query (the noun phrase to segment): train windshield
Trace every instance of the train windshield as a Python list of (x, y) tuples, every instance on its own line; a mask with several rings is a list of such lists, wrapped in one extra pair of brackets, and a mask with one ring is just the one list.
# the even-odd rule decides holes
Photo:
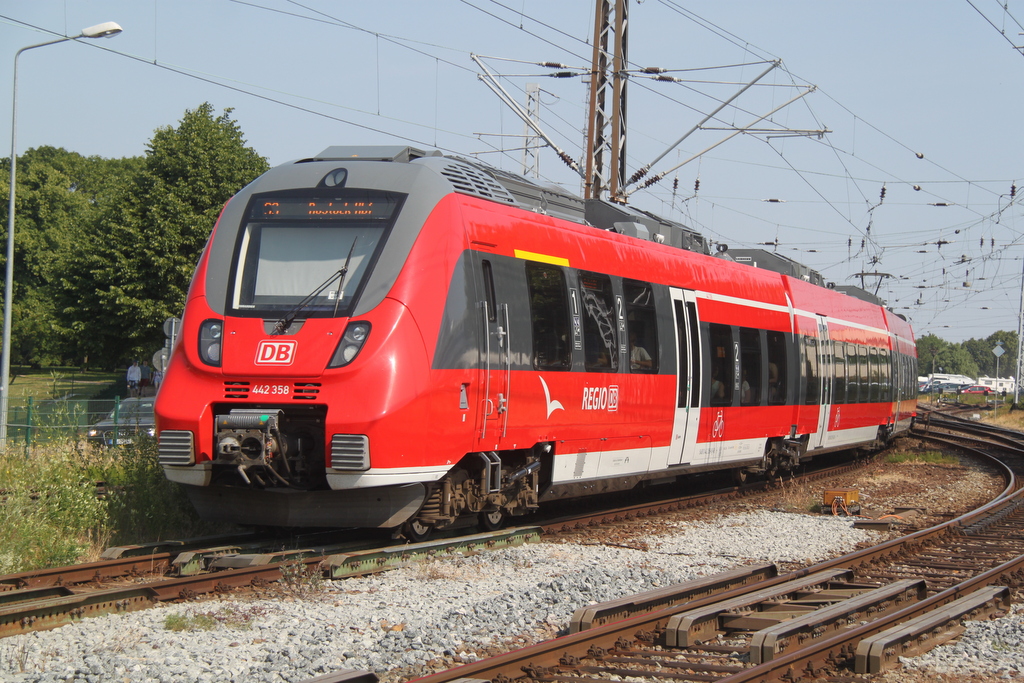
[(248, 210), (247, 222), (240, 236), (229, 308), (238, 315), (272, 316), (295, 311), (298, 318), (342, 316), (348, 315), (399, 211), (403, 196), (392, 193), (344, 189), (325, 194), (317, 193), (260, 195), (254, 198)]

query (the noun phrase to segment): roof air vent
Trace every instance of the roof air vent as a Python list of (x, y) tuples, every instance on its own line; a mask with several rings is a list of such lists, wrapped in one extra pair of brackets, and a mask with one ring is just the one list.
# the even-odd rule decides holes
[(471, 166), (450, 160), (447, 160), (440, 173), (452, 183), (456, 191), (460, 193), (479, 197), (483, 199), (517, 205), (516, 200), (506, 189), (487, 174)]

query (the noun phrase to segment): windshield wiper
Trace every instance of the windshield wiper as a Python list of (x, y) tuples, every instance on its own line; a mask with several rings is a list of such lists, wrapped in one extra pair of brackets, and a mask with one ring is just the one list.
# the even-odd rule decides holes
[(342, 293), (342, 289), (357, 239), (354, 240), (349, 252), (344, 266), (333, 274), (302, 300), (278, 321), (275, 325), (273, 334), (279, 335), (285, 333), (300, 312), (304, 309), (337, 279), (338, 285), (334, 313), (336, 317)]

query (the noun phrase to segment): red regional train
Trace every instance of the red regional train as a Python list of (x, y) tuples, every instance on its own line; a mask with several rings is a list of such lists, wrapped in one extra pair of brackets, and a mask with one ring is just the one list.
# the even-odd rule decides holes
[(916, 406), (916, 352), (911, 326), (863, 290), (829, 287), (814, 270), (764, 251), (711, 253), (704, 238), (688, 228), (633, 208), (579, 197), (468, 160), (406, 147), (332, 147), (315, 157), (284, 164), (259, 177), (226, 204), (196, 269), (178, 336), (156, 404), (160, 464), (169, 479), (184, 484), (195, 507), (207, 518), (257, 525), (393, 528), (415, 539), (471, 516), (490, 529), (550, 501), (668, 482), (709, 470), (731, 470), (739, 477), (783, 471), (826, 451), (880, 446), (910, 426)]

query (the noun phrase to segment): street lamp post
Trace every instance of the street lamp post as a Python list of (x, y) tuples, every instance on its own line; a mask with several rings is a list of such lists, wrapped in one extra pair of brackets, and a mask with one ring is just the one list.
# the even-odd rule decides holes
[(77, 36), (61, 38), (21, 48), (15, 53), (12, 102), (12, 121), (9, 200), (8, 217), (4, 298), (4, 316), (0, 368), (0, 447), (6, 446), (9, 405), (10, 364), (13, 286), (15, 210), (17, 115), (17, 72), (18, 60), (22, 53), (28, 50), (82, 38), (93, 38), (112, 37), (122, 32), (122, 28), (115, 22), (106, 22), (85, 29)]

